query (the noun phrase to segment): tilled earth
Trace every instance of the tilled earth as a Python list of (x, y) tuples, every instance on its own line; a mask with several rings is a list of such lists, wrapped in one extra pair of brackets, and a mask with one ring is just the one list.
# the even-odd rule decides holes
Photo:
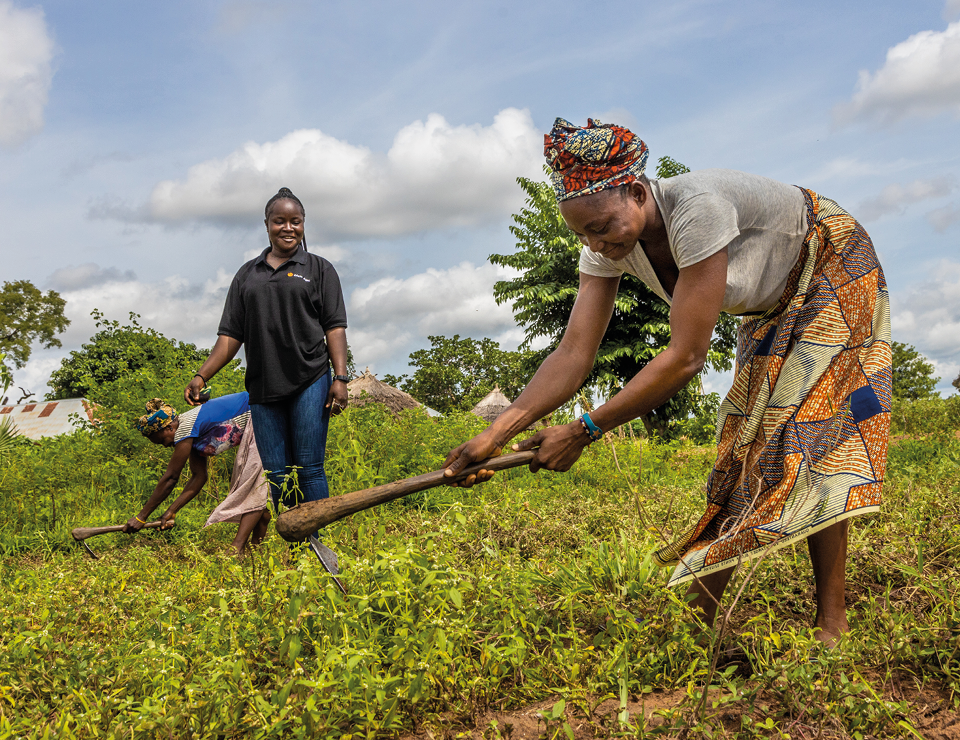
[[(618, 717), (621, 711), (619, 701), (611, 698), (596, 704), (589, 702), (595, 708), (589, 716), (579, 709), (568, 705), (563, 720), (545, 721), (544, 716), (549, 715), (559, 697), (554, 697), (516, 710), (486, 712), (471, 726), (451, 726), (435, 730), (426, 729), (417, 734), (404, 736), (401, 740), (449, 740), (454, 738), (528, 740), (537, 740), (568, 737), (562, 726), (565, 720), (576, 740), (592, 740), (626, 732), (621, 729)], [(950, 694), (933, 685), (923, 691), (901, 687), (897, 689), (889, 687), (883, 698), (898, 701), (907, 700), (914, 708), (908, 718), (909, 723), (924, 740), (960, 740), (960, 713), (952, 708)], [(683, 738), (694, 737), (682, 728), (683, 719), (663, 716), (687, 702), (686, 692), (682, 690), (652, 692), (627, 703), (630, 724), (636, 729), (661, 730), (656, 736)], [(840, 727), (805, 723), (802, 718), (797, 720), (780, 720), (781, 729), (797, 740), (852, 737)], [(716, 736), (738, 737), (745, 708), (734, 704), (718, 710), (708, 709), (706, 714)], [(897, 727), (884, 737), (918, 737), (905, 727)], [(664, 724), (670, 724), (676, 729), (665, 732)], [(680, 717), (690, 717), (689, 709)], [(764, 717), (755, 715), (754, 720), (761, 721)]]

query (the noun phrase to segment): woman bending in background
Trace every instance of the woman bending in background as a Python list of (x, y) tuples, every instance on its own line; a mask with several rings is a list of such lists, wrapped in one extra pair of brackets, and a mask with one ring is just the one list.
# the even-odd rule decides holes
[(243, 392), (214, 399), (179, 415), (173, 407), (156, 398), (146, 404), (147, 413), (136, 420), (137, 429), (153, 443), (174, 449), (170, 462), (152, 494), (138, 514), (128, 520), (123, 531), (135, 534), (144, 526), (152, 512), (168, 498), (189, 459), (191, 476), (180, 495), (161, 516), (161, 529), (171, 529), (175, 524), (176, 513), (200, 492), (208, 477), (207, 458), (238, 446), (228, 495), (209, 517), (205, 526), (220, 522), (234, 522), (238, 524), (238, 532), (232, 544), (238, 555), (244, 554), (248, 541), (258, 546), (265, 538), (271, 516), (267, 506), (268, 487), (258, 455), (249, 409), (248, 394)]

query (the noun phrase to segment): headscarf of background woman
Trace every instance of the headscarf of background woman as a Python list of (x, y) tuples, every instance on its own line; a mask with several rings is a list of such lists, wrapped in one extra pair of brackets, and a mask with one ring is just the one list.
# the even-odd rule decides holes
[(145, 404), (145, 408), (147, 413), (139, 418), (136, 423), (136, 428), (140, 431), (142, 435), (148, 437), (154, 433), (159, 431), (169, 425), (177, 416), (176, 410), (170, 405), (159, 398), (154, 398)]
[(550, 133), (544, 136), (544, 155), (551, 170), (551, 178), (558, 202), (568, 199), (631, 183), (643, 176), (648, 156), (648, 148), (642, 140), (626, 128), (612, 124), (605, 124), (589, 119), (585, 128), (578, 127), (562, 118), (557, 118)]

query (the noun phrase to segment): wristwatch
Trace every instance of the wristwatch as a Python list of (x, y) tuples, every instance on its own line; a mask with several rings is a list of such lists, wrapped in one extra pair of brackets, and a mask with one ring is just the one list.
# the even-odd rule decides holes
[(349, 383), (350, 379), (349, 376), (345, 375), (334, 375), (333, 378), (334, 381), (340, 381), (345, 383)]

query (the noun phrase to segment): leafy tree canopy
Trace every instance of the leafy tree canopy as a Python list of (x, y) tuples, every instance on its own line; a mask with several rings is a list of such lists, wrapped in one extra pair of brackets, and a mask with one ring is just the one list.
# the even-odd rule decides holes
[(140, 327), (137, 314), (130, 313), (128, 326), (106, 318), (96, 308), (91, 314), (99, 331), (80, 350), (71, 352), (52, 375), (49, 384), (52, 389), (47, 396), (48, 400), (79, 397), (100, 401), (101, 389), (115, 381), (144, 369), (161, 376), (176, 374), (185, 369), (198, 368), (206, 358), (208, 352), (193, 345), (168, 338), (153, 329)]
[(444, 414), (456, 411), (468, 411), (497, 385), (511, 399), (519, 395), (535, 368), (536, 353), (528, 351), (515, 352), (502, 350), (497, 342), (488, 338), (477, 340), (454, 335), (450, 338), (443, 336), (428, 336), (432, 347), (411, 352), (409, 365), (415, 368), (413, 375), (384, 376), (384, 382), (400, 388), (431, 408)]
[(18, 368), (23, 367), (30, 357), (32, 344), (37, 341), (43, 348), (60, 347), (61, 343), (55, 335), (64, 331), (71, 322), (63, 315), (66, 302), (57, 292), (51, 290), (44, 293), (26, 279), (13, 282), (5, 282), (0, 290), (0, 352)]
[[(535, 339), (545, 336), (550, 344), (536, 356), (538, 363), (557, 347), (565, 329), (577, 295), (579, 283), (579, 258), (582, 245), (562, 219), (550, 184), (519, 177), (518, 182), (526, 194), (526, 207), (513, 216), (514, 224), (510, 228), (517, 241), (517, 250), (511, 255), (493, 254), (489, 258), (493, 264), (511, 267), (521, 272), (517, 278), (495, 283), (494, 296), (498, 303), (512, 302), (515, 319), (526, 331), (521, 349), (529, 348)], [(625, 274), (621, 280), (613, 316), (603, 339), (591, 374), (584, 386), (597, 386), (604, 394), (613, 394), (640, 371), (646, 364), (667, 347), (670, 338), (669, 307), (637, 278)], [(667, 436), (670, 422), (678, 422), (699, 411), (703, 402), (700, 378), (696, 377), (672, 399), (643, 419), (647, 428)], [(735, 350), (738, 319), (722, 313), (707, 358), (707, 366), (716, 370), (730, 370)], [(656, 174), (661, 179), (688, 172), (688, 168), (668, 157), (661, 157)]]
[(940, 379), (934, 376), (934, 366), (910, 344), (892, 341), (893, 394), (894, 398), (909, 400), (917, 400), (931, 398), (936, 396), (935, 388)]

